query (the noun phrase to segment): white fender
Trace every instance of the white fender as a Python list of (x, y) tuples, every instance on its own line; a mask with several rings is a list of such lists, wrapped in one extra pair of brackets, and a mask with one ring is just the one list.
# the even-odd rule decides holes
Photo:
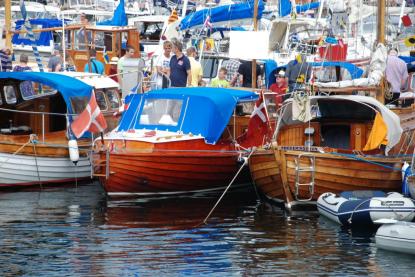
[(70, 158), (71, 161), (76, 164), (79, 160), (79, 151), (77, 143), (78, 142), (74, 139), (68, 141), (69, 154)]

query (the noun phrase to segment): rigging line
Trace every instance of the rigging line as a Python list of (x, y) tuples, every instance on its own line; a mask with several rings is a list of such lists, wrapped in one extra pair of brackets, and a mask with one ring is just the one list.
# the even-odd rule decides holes
[(34, 138), (38, 136), (35, 134), (31, 134), (30, 139), (33, 145), (34, 156), (35, 162), (38, 178), (39, 184), (41, 189), (43, 189), (43, 188), (40, 176), (39, 167), (37, 159), (37, 153), (36, 148), (37, 140)]

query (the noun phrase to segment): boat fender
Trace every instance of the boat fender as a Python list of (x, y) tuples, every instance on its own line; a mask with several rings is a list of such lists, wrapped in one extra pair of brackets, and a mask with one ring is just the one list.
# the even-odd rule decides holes
[(76, 165), (79, 160), (79, 151), (77, 143), (78, 142), (74, 139), (72, 139), (68, 141), (68, 145), (70, 160)]

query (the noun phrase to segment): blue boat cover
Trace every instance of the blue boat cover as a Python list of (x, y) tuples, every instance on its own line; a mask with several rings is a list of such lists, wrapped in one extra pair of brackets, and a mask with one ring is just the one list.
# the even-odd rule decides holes
[(415, 57), (411, 56), (400, 56), (398, 57), (404, 61), (404, 62), (408, 64), (409, 63), (415, 62)]
[[(134, 94), (131, 99), (128, 109), (122, 116), (118, 129), (120, 131), (126, 131), (130, 129), (141, 129), (179, 131), (186, 133), (199, 134), (203, 136), (207, 143), (215, 144), (222, 134), (228, 123), (237, 103), (242, 102), (253, 101), (259, 97), (255, 92), (230, 89), (220, 88), (198, 87), (200, 88), (172, 88), (152, 91), (145, 94)], [(146, 99), (183, 99), (183, 104), (177, 126), (155, 125), (141, 125), (138, 119), (140, 116)]]
[[(56, 19), (30, 19), (29, 21), (33, 29), (40, 29), (47, 28), (62, 27), (62, 20)], [(36, 45), (41, 46), (49, 46), (53, 39), (53, 35), (51, 30), (47, 32), (41, 32), (36, 40)], [(15, 33), (12, 38), (12, 43), (16, 45), (31, 45), (32, 43), (30, 39), (26, 36), (22, 37)], [(17, 20), (16, 23), (16, 30), (21, 30), (24, 24), (24, 20)], [(64, 23), (66, 24), (71, 20), (65, 20)], [(42, 27), (34, 27), (39, 24)]]
[(12, 79), (24, 81), (31, 81), (46, 85), (57, 90), (63, 97), (67, 105), (69, 113), (73, 113), (71, 102), (71, 98), (76, 97), (86, 97), (90, 98), (92, 93), (93, 87), (88, 85), (80, 80), (64, 75), (56, 73), (38, 72), (0, 72), (0, 79)]
[[(282, 17), (291, 14), (292, 9), (292, 5), (290, 0), (280, 0), (279, 3), (279, 16)], [(296, 8), (296, 12), (299, 13), (304, 12), (310, 9), (316, 9), (320, 6), (320, 2), (313, 2), (302, 5), (297, 5)]]
[[(184, 18), (182, 20), (179, 26), (180, 30), (183, 30), (191, 28), (195, 26), (203, 25), (209, 15), (209, 22), (211, 23), (224, 22), (248, 18), (253, 18), (254, 8), (254, 3), (252, 0), (245, 3), (241, 3), (228, 5), (224, 5), (213, 8), (204, 9), (190, 14)], [(259, 1), (258, 8), (258, 15), (257, 17), (259, 20), (262, 16), (263, 11), (265, 7), (263, 1)]]

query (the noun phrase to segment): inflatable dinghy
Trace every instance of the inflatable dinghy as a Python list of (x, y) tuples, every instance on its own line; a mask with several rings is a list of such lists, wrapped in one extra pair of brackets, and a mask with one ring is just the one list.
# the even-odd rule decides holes
[(387, 194), (381, 191), (348, 191), (340, 193), (340, 197), (333, 193), (324, 193), (318, 198), (317, 205), (319, 213), (336, 222), (345, 225), (369, 225), (374, 224), (375, 221), (381, 219), (391, 219), (403, 221), (412, 221), (415, 215), (415, 203), (409, 198), (407, 198), (400, 194), (395, 192)]
[(395, 221), (395, 223), (382, 225), (377, 231), (375, 238), (377, 247), (382, 249), (399, 252), (411, 254), (415, 254), (415, 223), (409, 222)]

